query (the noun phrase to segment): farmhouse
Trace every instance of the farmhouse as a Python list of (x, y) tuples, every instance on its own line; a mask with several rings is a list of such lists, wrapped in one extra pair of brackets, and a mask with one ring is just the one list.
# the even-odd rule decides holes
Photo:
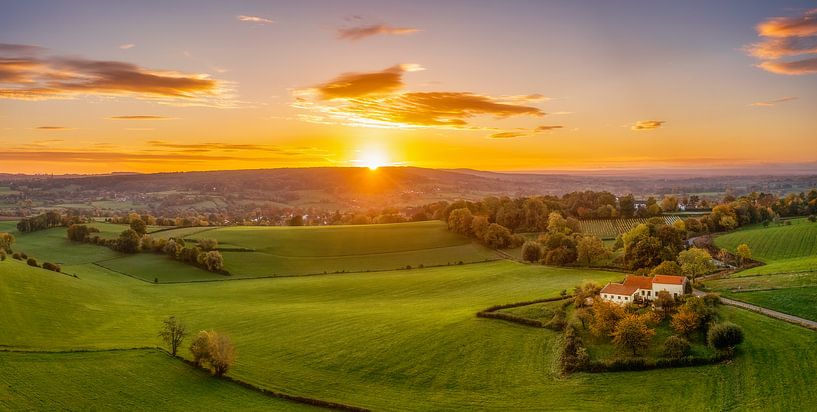
[(648, 277), (632, 275), (628, 275), (623, 283), (609, 283), (601, 290), (600, 295), (603, 300), (610, 301), (621, 304), (625, 304), (640, 300), (654, 300), (660, 291), (667, 291), (671, 296), (677, 297), (686, 293), (686, 288), (688, 281), (686, 277), (682, 276), (657, 275), (653, 277)]

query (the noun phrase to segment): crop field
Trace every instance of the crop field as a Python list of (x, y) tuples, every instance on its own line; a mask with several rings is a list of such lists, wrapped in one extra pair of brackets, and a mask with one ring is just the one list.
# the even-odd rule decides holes
[[(0, 329), (18, 332), (0, 335), (0, 346), (12, 349), (47, 350), (106, 349), (157, 345), (156, 331), (162, 318), (173, 314), (186, 322), (190, 330), (213, 328), (231, 335), (239, 355), (231, 376), (269, 389), (376, 409), (541, 409), (603, 410), (615, 401), (633, 405), (649, 397), (653, 408), (675, 410), (704, 409), (757, 409), (772, 404), (785, 410), (817, 402), (817, 377), (802, 365), (817, 365), (817, 333), (745, 311), (724, 307), (723, 316), (742, 325), (748, 338), (734, 361), (721, 365), (622, 373), (579, 374), (566, 378), (556, 376), (553, 365), (558, 333), (473, 316), (477, 311), (490, 305), (553, 296), (583, 281), (592, 279), (602, 284), (621, 277), (616, 273), (523, 265), (505, 261), (418, 270), (236, 281), (156, 285), (137, 281), (92, 264), (73, 266), (79, 279), (8, 261), (0, 264)], [(99, 364), (55, 369), (44, 354), (2, 355), (22, 371), (5, 378), (1, 400), (8, 409), (25, 409), (44, 401), (71, 408), (82, 388), (104, 386), (106, 373), (114, 374), (110, 385), (146, 369), (172, 380), (173, 388), (155, 388), (163, 379), (150, 379), (154, 386), (135, 388), (83, 398), (100, 410), (121, 397), (124, 406), (154, 394), (196, 393), (218, 408), (222, 396), (236, 396), (235, 406), (244, 409), (278, 409), (292, 406), (272, 400), (259, 406), (250, 394), (224, 395), (225, 388), (205, 390), (202, 385), (221, 385), (202, 381), (196, 373), (183, 372), (160, 356), (136, 354), (136, 361), (111, 355), (112, 368), (103, 372)], [(13, 389), (24, 380), (29, 392), (43, 394), (38, 400), (22, 397)], [(678, 388), (679, 396), (655, 397), (650, 395), (668, 386)], [(160, 410), (168, 401), (154, 400)], [(90, 364), (96, 354), (86, 354)]]
[[(631, 230), (640, 224), (647, 222), (648, 218), (623, 218), (621, 219), (596, 219), (580, 220), (579, 223), (581, 232), (593, 235), (605, 240), (613, 239), (622, 234)], [(672, 224), (679, 220), (683, 220), (683, 216), (673, 215), (664, 215), (663, 218), (667, 224)]]

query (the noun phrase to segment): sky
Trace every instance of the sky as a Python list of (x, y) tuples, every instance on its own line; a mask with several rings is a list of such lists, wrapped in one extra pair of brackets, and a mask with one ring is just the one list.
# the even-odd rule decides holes
[(628, 170), (729, 168), (776, 164), (817, 164), (817, 1), (370, 1), (0, 1), (0, 173), (90, 173), (179, 171), (324, 166), (408, 166), (513, 171)]

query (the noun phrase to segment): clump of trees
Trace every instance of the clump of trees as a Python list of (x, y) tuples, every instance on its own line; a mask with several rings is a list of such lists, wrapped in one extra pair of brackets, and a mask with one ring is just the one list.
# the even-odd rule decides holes
[(622, 248), (624, 252), (624, 262), (630, 269), (647, 269), (655, 267), (665, 261), (674, 261), (685, 246), (686, 230), (672, 225), (667, 225), (663, 219), (656, 218), (639, 225), (619, 237), (616, 242), (616, 248)]
[(729, 322), (724, 322), (715, 325), (710, 328), (706, 338), (711, 347), (722, 352), (731, 353), (737, 345), (743, 342), (744, 338), (743, 330), (736, 324)]
[(200, 367), (204, 367), (210, 369), (215, 376), (222, 376), (227, 373), (232, 366), (236, 357), (235, 348), (230, 339), (227, 335), (211, 330), (207, 331), (200, 331), (193, 340), (190, 347), (190, 351), (193, 356), (195, 364)]
[(474, 238), (478, 241), (493, 249), (500, 249), (518, 247), (524, 242), (524, 237), (519, 235), (515, 235), (506, 227), (498, 223), (490, 222), (486, 216), (474, 216), (470, 209), (466, 208), (452, 210), (447, 219), (449, 229), (453, 232)]

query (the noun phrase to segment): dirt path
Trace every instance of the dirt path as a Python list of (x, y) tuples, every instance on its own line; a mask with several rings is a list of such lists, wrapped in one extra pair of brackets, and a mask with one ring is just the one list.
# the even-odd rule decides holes
[[(817, 330), (817, 322), (792, 315), (776, 311), (748, 303), (722, 297), (720, 299), (723, 304), (729, 305), (763, 314), (767, 316), (781, 320), (807, 328), (814, 330)], [(706, 293), (697, 289), (692, 292), (696, 296), (704, 296)]]

